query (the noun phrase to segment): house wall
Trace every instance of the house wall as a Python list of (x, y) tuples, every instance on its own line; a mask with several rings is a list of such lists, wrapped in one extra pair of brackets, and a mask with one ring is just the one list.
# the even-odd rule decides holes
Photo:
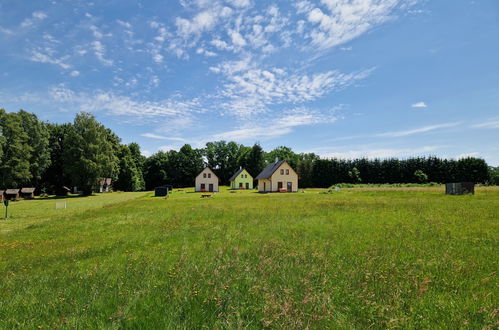
[[(292, 182), (292, 192), (298, 192), (298, 176), (296, 172), (287, 163), (283, 163), (274, 173), (271, 178), (272, 186), (272, 192), (278, 192), (278, 182), (282, 182), (282, 187), (287, 189), (287, 182)], [(281, 174), (281, 169), (284, 170), (284, 174)], [(288, 170), (290, 174), (286, 174), (286, 170)]]
[[(246, 188), (246, 183), (250, 184), (248, 189), (253, 189), (253, 177), (245, 170), (244, 170), (234, 179), (236, 180), (231, 181), (231, 188), (234, 189), (239, 189), (240, 183), (242, 183), (243, 187)], [(248, 176), (246, 177), (243, 176)]]
[[(270, 189), (272, 188), (271, 181), (268, 179), (259, 179), (258, 182), (258, 191), (261, 192), (269, 192), (273, 191)], [(264, 187), (265, 186), (265, 190)], [(264, 184), (265, 182), (265, 185)]]
[[(208, 168), (206, 168), (196, 177), (195, 182), (195, 191), (200, 193), (201, 189), (201, 184), (205, 183), (205, 190), (209, 192), (209, 184), (213, 184), (214, 190), (216, 192), (220, 191), (219, 190), (218, 178), (213, 171), (212, 171)], [(207, 176), (205, 179), (203, 176), (204, 172), (205, 174), (206, 172)], [(208, 174), (211, 174), (211, 178), (208, 178)]]

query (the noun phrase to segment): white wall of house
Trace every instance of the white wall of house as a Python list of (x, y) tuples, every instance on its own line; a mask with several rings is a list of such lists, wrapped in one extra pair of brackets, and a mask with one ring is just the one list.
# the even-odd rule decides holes
[(213, 191), (218, 193), (219, 189), (219, 180), (218, 178), (213, 171), (209, 168), (206, 168), (196, 177), (195, 182), (195, 191), (197, 192), (201, 192), (203, 188), (203, 186), (206, 192), (210, 191), (210, 185), (213, 185)]

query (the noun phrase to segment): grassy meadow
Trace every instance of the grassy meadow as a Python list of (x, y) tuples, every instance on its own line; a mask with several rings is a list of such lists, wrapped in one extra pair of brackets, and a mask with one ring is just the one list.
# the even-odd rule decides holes
[[(113, 193), (94, 196), (12, 202), (10, 208), (11, 218), (0, 221), (0, 328), (296, 328), (498, 328), (499, 322), (498, 242), (499, 238), (499, 189), (478, 187), (475, 196), (445, 196), (443, 187), (415, 188), (375, 188), (343, 189), (326, 195), (314, 189), (294, 194), (260, 194), (249, 191), (233, 193), (224, 190), (210, 198), (202, 198), (190, 189), (175, 192), (168, 199), (152, 197), (152, 193)], [(55, 209), (55, 202), (67, 202), (67, 209)]]

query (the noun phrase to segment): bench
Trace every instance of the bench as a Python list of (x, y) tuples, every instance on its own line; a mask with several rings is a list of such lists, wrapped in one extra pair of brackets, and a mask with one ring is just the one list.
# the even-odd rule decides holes
[(210, 194), (209, 194), (203, 194), (202, 193), (201, 198), (210, 198), (214, 196)]
[(279, 191), (280, 193), (284, 193), (289, 191), (285, 188), (280, 188)]

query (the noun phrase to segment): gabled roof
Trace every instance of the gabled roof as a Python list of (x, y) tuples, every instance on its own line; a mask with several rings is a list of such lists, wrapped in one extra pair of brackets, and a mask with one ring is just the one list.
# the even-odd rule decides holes
[(242, 173), (245, 169), (241, 167), (238, 171), (235, 171), (237, 172), (233, 174), (233, 176), (228, 180), (230, 181), (234, 181), (237, 177), (238, 175)]
[(5, 194), (10, 195), (17, 195), (19, 193), (19, 189), (15, 188), (17, 189), (6, 189)]
[(22, 188), (21, 191), (21, 193), (25, 193), (30, 194), (34, 193), (34, 192), (36, 188)]
[(282, 164), (286, 162), (285, 160), (281, 160), (274, 163), (272, 163), (266, 166), (263, 170), (255, 179), (265, 179), (270, 178), (273, 174)]
[(200, 176), (206, 169), (210, 170), (217, 179), (218, 177), (215, 173), (211, 168), (212, 167), (208, 167), (208, 166), (204, 168), (196, 177), (196, 178)]

